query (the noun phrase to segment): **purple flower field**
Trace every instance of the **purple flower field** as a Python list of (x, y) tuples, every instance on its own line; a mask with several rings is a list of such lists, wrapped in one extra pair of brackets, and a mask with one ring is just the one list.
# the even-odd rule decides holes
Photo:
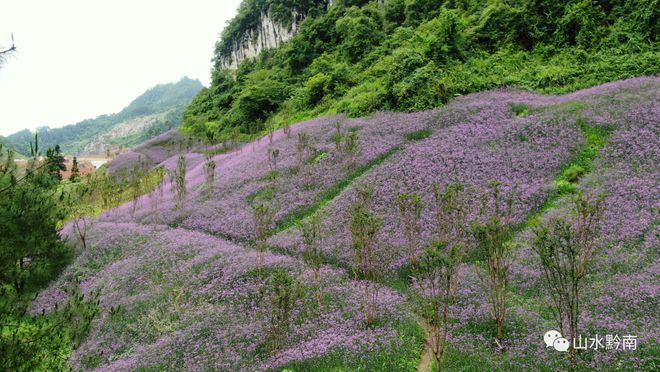
[[(327, 267), (320, 270), (326, 300), (319, 316), (311, 316), (313, 301), (304, 297), (298, 305), (294, 317), (300, 321), (287, 337), (287, 347), (275, 356), (258, 352), (268, 328), (265, 319), (269, 310), (260, 298), (266, 288), (264, 282), (257, 274), (256, 252), (203, 233), (154, 225), (149, 226), (131, 223), (108, 223), (98, 222), (90, 239), (92, 248), (82, 253), (51, 290), (41, 296), (34, 305), (34, 310), (49, 309), (53, 302), (64, 300), (66, 293), (58, 289), (79, 282), (85, 292), (101, 291), (101, 308), (118, 310), (105, 313), (97, 320), (86, 343), (74, 353), (72, 360), (76, 369), (131, 370), (141, 367), (160, 366), (197, 370), (204, 369), (238, 370), (267, 369), (302, 359), (315, 357), (339, 346), (354, 354), (398, 343), (393, 324), (410, 318), (402, 296), (391, 289), (381, 288), (378, 299), (380, 315), (384, 321), (378, 328), (365, 330), (360, 313), (360, 299), (357, 292), (358, 283), (351, 281), (343, 271)], [(267, 253), (264, 270), (284, 267), (304, 282), (311, 273), (295, 258)]]
[[(423, 200), (420, 253), (436, 236), (433, 186), (461, 182), (469, 186), (471, 217), (475, 219), (481, 195), (492, 180), (500, 181), (505, 192), (515, 188), (517, 199), (512, 217), (522, 227), (515, 237), (516, 253), (511, 267), (510, 306), (506, 322), (506, 360), (497, 358), (492, 345), (489, 309), (472, 262), (461, 265), (459, 299), (451, 310), (458, 322), (452, 324), (447, 368), (522, 370), (565, 368), (565, 356), (546, 350), (542, 334), (553, 327), (539, 262), (530, 245), (531, 231), (527, 222), (541, 210), (540, 219), (566, 212), (569, 196), (556, 197), (556, 178), (584, 150), (587, 140), (582, 122), (592, 128), (609, 128), (609, 137), (587, 173), (579, 179), (578, 189), (590, 195), (606, 193), (601, 247), (586, 285), (581, 325), (587, 335), (637, 335), (638, 351), (591, 351), (583, 361), (585, 369), (607, 365), (630, 370), (645, 369), (659, 349), (660, 227), (660, 77), (644, 77), (610, 83), (561, 96), (546, 96), (517, 90), (503, 89), (460, 97), (439, 110), (414, 113), (380, 113), (368, 118), (323, 117), (293, 125), (288, 136), (283, 130), (213, 158), (216, 164), (212, 198), (206, 196), (204, 156), (198, 148), (187, 153), (186, 200), (177, 208), (174, 186), (167, 176), (159, 189), (132, 202), (106, 212), (94, 223), (87, 250), (34, 302), (33, 311), (49, 310), (66, 297), (66, 288), (77, 283), (87, 292), (99, 291), (102, 312), (83, 345), (72, 354), (73, 369), (122, 370), (146, 369), (227, 370), (271, 370), (292, 366), (314, 366), (313, 361), (352, 370), (368, 365), (371, 356), (398, 352), (414, 360), (397, 368), (416, 371), (415, 356), (421, 352), (423, 337), (406, 290), (395, 283), (398, 271), (406, 266), (406, 242), (396, 201), (398, 193), (417, 193)], [(302, 236), (294, 225), (317, 212), (321, 218), (323, 306), (318, 310), (311, 286), (293, 310), (293, 321), (280, 350), (269, 354), (264, 345), (270, 311), (267, 283), (258, 269), (251, 201), (267, 192), (278, 202), (265, 259), (265, 272), (283, 268), (302, 283), (314, 283), (312, 269), (302, 260)], [(384, 266), (389, 269), (378, 289), (378, 322), (373, 329), (365, 329), (360, 292), (361, 285), (349, 272), (353, 253), (349, 212), (360, 185), (373, 186), (372, 210), (384, 220), (376, 238)], [(144, 144), (114, 161), (117, 168), (127, 168), (145, 156), (152, 162), (175, 170), (178, 156), (161, 146), (170, 137)], [(337, 150), (333, 135), (339, 121), (344, 135), (356, 130), (360, 149), (351, 155)], [(309, 136), (309, 146), (301, 156), (296, 150), (300, 132)], [(269, 160), (270, 149), (280, 150), (276, 167)], [(412, 139), (411, 133), (429, 134)]]

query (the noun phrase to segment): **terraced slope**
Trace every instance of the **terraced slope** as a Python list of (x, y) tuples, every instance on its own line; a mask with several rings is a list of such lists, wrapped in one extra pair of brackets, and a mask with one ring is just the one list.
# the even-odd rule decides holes
[[(500, 358), (491, 345), (493, 325), (471, 261), (461, 267), (460, 294), (446, 359), (447, 368), (526, 370), (566, 367), (563, 355), (546, 350), (541, 335), (554, 324), (545, 301), (540, 269), (529, 245), (531, 221), (564, 212), (572, 192), (607, 193), (603, 248), (586, 290), (587, 302), (582, 322), (586, 334), (630, 334), (638, 336), (637, 352), (592, 351), (580, 360), (585, 367), (649, 369), (658, 353), (660, 321), (657, 316), (660, 274), (658, 262), (660, 186), (660, 77), (643, 77), (616, 82), (562, 96), (545, 96), (514, 90), (499, 90), (460, 97), (441, 110), (408, 114), (381, 113), (365, 119), (325, 117), (294, 125), (289, 134), (281, 131), (228, 153), (215, 156), (215, 182), (211, 199), (206, 196), (203, 153), (188, 153), (187, 194), (185, 202), (177, 208), (172, 184), (166, 182), (155, 192), (105, 214), (94, 225), (89, 250), (81, 254), (63, 276), (38, 298), (34, 309), (49, 308), (67, 295), (62, 289), (79, 281), (85, 291), (100, 291), (101, 307), (110, 310), (94, 323), (93, 331), (73, 357), (74, 366), (81, 369), (130, 370), (138, 367), (239, 370), (333, 368), (379, 370), (415, 370), (423, 352), (423, 331), (407, 299), (408, 287), (400, 277), (406, 273), (404, 240), (396, 207), (397, 193), (417, 191), (428, 203), (423, 215), (423, 246), (434, 237), (432, 185), (461, 181), (479, 194), (492, 179), (501, 181), (505, 190), (517, 187), (519, 198), (514, 213), (519, 229), (510, 295), (512, 303), (505, 329), (507, 355)], [(323, 267), (321, 271), (323, 294), (320, 308), (313, 295), (302, 296), (290, 314), (294, 320), (281, 345), (275, 350), (267, 343), (270, 306), (268, 276), (258, 272), (250, 204), (259, 197), (277, 201), (277, 211), (270, 235), (264, 271), (286, 270), (306, 284), (313, 272), (300, 258), (301, 239), (295, 224), (317, 213), (322, 217)], [(373, 329), (365, 329), (358, 284), (350, 275), (351, 251), (349, 208), (360, 184), (374, 185), (373, 209), (385, 220), (377, 238), (388, 275), (378, 286), (378, 320)], [(356, 131), (360, 152), (339, 151), (333, 140), (338, 121), (345, 136)], [(303, 153), (296, 151), (300, 133), (307, 133), (309, 145)], [(269, 149), (279, 149), (277, 165), (269, 161)], [(171, 169), (177, 164), (176, 155), (160, 163)]]

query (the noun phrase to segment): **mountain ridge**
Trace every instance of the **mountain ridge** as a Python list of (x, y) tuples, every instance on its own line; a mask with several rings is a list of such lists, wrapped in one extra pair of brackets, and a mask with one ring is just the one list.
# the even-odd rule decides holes
[[(141, 142), (159, 133), (179, 126), (181, 122), (181, 114), (196, 93), (204, 87), (198, 80), (185, 77), (174, 83), (159, 84), (149, 89), (134, 99), (127, 106), (117, 113), (100, 115), (92, 119), (86, 119), (76, 123), (57, 128), (51, 128), (44, 126), (38, 128), (40, 147), (45, 148), (60, 145), (63, 152), (74, 154), (101, 154), (111, 148), (128, 147)], [(24, 154), (29, 153), (29, 144), (34, 138), (34, 133), (26, 129), (5, 137), (16, 151)], [(149, 117), (153, 119), (148, 125), (143, 125), (137, 130), (130, 128), (131, 123)], [(121, 126), (126, 127), (124, 131), (115, 130)], [(157, 133), (148, 133), (151, 128)], [(109, 135), (114, 130), (117, 135)]]

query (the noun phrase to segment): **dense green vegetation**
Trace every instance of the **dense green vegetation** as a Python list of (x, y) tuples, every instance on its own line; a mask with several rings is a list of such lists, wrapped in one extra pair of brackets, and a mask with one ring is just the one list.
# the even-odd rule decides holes
[[(84, 120), (76, 124), (52, 129), (45, 127), (39, 129), (40, 141), (44, 147), (53, 147), (59, 144), (65, 153), (77, 153), (96, 136), (106, 132), (115, 126), (128, 120), (142, 116), (163, 113), (163, 119), (148, 128), (144, 132), (130, 138), (118, 140), (116, 144), (128, 146), (134, 145), (149, 138), (150, 132), (160, 132), (179, 126), (181, 119), (182, 110), (202, 87), (200, 81), (187, 78), (183, 78), (179, 82), (159, 85), (148, 90), (131, 102), (128, 106), (118, 113), (109, 115), (101, 115), (96, 118)], [(28, 129), (9, 135), (6, 139), (12, 142), (14, 149), (20, 153), (26, 154), (30, 152), (29, 145), (33, 135)]]
[(164, 175), (163, 167), (147, 172), (132, 168), (130, 175), (110, 176), (101, 171), (73, 180), (63, 180), (61, 174), (64, 167), (64, 159), (57, 147), (47, 150), (45, 160), (38, 160), (40, 153), (36, 140), (30, 143), (31, 154), (26, 170), (19, 170), (14, 162), (13, 151), (0, 145), (0, 229), (3, 233), (0, 239), (0, 370), (68, 370), (68, 357), (87, 334), (92, 320), (99, 311), (96, 292), (83, 295), (77, 285), (68, 289), (56, 308), (42, 313), (34, 302), (36, 295), (67, 266), (78, 252), (61, 235), (61, 230), (66, 222), (74, 233), (68, 237), (81, 241), (82, 248), (86, 249), (86, 236), (90, 219), (94, 215), (127, 202), (152, 191), (162, 182)]
[[(217, 44), (211, 86), (198, 94), (184, 115), (184, 128), (188, 132), (221, 140), (236, 128), (249, 135), (319, 115), (344, 112), (352, 116), (366, 115), (377, 110), (413, 111), (437, 107), (455, 96), (502, 86), (516, 86), (548, 93), (561, 93), (627, 77), (658, 73), (658, 1), (575, 0), (551, 3), (537, 0), (451, 1), (390, 0), (385, 2), (350, 0), (335, 1), (326, 11), (324, 1), (287, 1), (249, 0), (242, 3), (237, 16), (226, 28)], [(274, 18), (286, 25), (291, 21), (291, 8), (308, 15), (293, 38), (278, 48), (262, 52), (258, 58), (244, 61), (235, 72), (221, 69), (221, 62), (238, 38), (256, 27), (261, 12), (271, 12)]]
[[(10, 149), (14, 147), (13, 143), (8, 139), (6, 137), (0, 136), (0, 144), (3, 148), (8, 149)], [(14, 158), (18, 158), (19, 159), (24, 158), (24, 156), (20, 154), (16, 153), (14, 153)]]
[(73, 288), (59, 306), (47, 315), (30, 313), (30, 304), (38, 292), (68, 264), (74, 255), (73, 249), (60, 236), (61, 221), (68, 215), (72, 194), (60, 187), (61, 178), (60, 171), (63, 159), (58, 149), (48, 149), (46, 159), (42, 161), (37, 160), (39, 152), (35, 136), (35, 142), (30, 144), (32, 157), (26, 171), (20, 176), (17, 172), (12, 150), (6, 150), (0, 144), (0, 230), (2, 234), (0, 241), (0, 370), (65, 370), (68, 365), (68, 357), (74, 346), (87, 333), (91, 320), (97, 312), (97, 303), (94, 296), (83, 296), (77, 288)]

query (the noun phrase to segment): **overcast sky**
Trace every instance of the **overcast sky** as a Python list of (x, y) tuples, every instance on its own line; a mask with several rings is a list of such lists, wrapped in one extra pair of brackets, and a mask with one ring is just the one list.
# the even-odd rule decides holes
[(9, 35), (13, 32), (18, 52), (0, 67), (0, 135), (7, 135), (23, 129), (46, 125), (56, 127), (119, 111), (145, 90), (157, 84), (177, 81), (184, 76), (198, 79), (208, 87), (214, 44), (227, 21), (235, 15), (241, 0), (109, 0), (105, 1), (83, 0), (0, 0), (0, 46), (7, 47), (12, 43)]

